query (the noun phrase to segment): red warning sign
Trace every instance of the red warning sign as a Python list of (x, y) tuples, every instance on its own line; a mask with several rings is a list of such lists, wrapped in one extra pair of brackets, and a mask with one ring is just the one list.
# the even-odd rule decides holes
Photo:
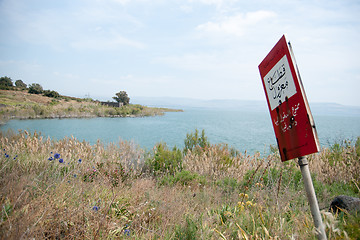
[(260, 64), (259, 69), (271, 117), (272, 122), (282, 161), (288, 160), (314, 153), (319, 151), (319, 143), (313, 118), (311, 113), (293, 54), (291, 50), (291, 45), (287, 41), (284, 34)]

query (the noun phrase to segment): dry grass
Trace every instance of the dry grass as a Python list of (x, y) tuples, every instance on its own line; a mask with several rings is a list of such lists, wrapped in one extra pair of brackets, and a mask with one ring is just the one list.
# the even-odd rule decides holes
[[(164, 175), (155, 177), (145, 171), (144, 160), (148, 154), (128, 141), (106, 146), (99, 142), (93, 145), (71, 138), (55, 141), (25, 131), (18, 134), (1, 134), (0, 139), (1, 154), (0, 159), (0, 204), (1, 208), (0, 231), (0, 239), (197, 239), (315, 239), (312, 219), (297, 166), (295, 160), (282, 164), (277, 153), (264, 157), (258, 155), (231, 155), (226, 147), (219, 145), (209, 146), (200, 153), (188, 151), (183, 158), (183, 169), (198, 176), (180, 184), (162, 184), (164, 177), (174, 177)], [(314, 184), (321, 206), (328, 207), (332, 198), (341, 193), (350, 193), (359, 197), (359, 191), (355, 186), (359, 181), (359, 158), (353, 145), (348, 144), (339, 150), (339, 154), (331, 167), (328, 159), (334, 156), (334, 150), (326, 149), (310, 158), (311, 172), (316, 176)], [(324, 214), (329, 239), (360, 238), (350, 234), (352, 223), (356, 229), (359, 225), (351, 216), (336, 219), (329, 213)], [(47, 160), (56, 153), (61, 154), (59, 159)], [(60, 163), (60, 158), (65, 162)]]

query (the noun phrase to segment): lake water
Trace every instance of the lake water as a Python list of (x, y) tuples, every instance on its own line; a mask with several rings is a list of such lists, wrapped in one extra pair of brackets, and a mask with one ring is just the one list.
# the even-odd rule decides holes
[[(143, 148), (150, 149), (154, 147), (156, 143), (163, 141), (167, 143), (169, 147), (176, 146), (182, 148), (187, 134), (193, 132), (196, 128), (200, 131), (204, 129), (207, 137), (211, 143), (225, 143), (234, 148), (242, 152), (246, 151), (251, 154), (257, 151), (263, 153), (268, 151), (270, 145), (276, 145), (276, 142), (270, 118), (269, 113), (265, 111), (250, 111), (226, 110), (203, 108), (189, 108), (181, 112), (171, 112), (167, 113), (163, 116), (136, 118), (100, 118), (78, 119), (51, 119), (29, 120), (12, 120), (0, 127), (1, 131), (5, 132), (9, 129), (17, 131), (18, 129), (41, 132), (43, 136), (49, 136), (54, 139), (61, 139), (65, 137), (73, 136), (82, 142), (84, 140), (93, 144), (99, 139), (104, 143), (117, 142), (122, 139), (135, 142)], [(319, 137), (321, 146), (325, 147), (343, 139), (356, 140), (356, 136), (360, 136), (360, 116), (335, 116), (317, 115), (313, 114)]]

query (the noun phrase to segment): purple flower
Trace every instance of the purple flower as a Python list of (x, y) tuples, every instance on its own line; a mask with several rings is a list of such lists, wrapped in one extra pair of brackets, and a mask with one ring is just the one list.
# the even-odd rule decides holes
[(93, 206), (92, 210), (97, 211), (99, 210), (99, 207), (97, 206)]
[(51, 161), (53, 160), (53, 157), (49, 157), (48, 160)]
[(6, 156), (4, 157), (9, 158), (9, 155), (7, 154), (4, 155)]
[(82, 159), (79, 159), (78, 162), (81, 163), (82, 161)]
[(124, 235), (130, 236), (130, 230), (129, 229), (125, 229), (124, 231)]
[(59, 163), (63, 163), (65, 161), (62, 159), (63, 158), (59, 159)]
[(55, 153), (54, 156), (55, 159), (59, 159), (60, 158), (60, 154), (59, 153)]

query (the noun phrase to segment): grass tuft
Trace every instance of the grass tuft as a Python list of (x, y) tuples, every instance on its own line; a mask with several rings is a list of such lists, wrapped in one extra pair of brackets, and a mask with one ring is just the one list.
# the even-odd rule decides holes
[[(272, 153), (267, 156), (241, 154), (223, 145), (206, 145), (183, 151), (176, 149), (168, 149), (164, 143), (157, 145), (152, 153), (147, 152), (130, 142), (122, 141), (116, 144), (105, 145), (100, 142), (92, 145), (72, 137), (55, 141), (35, 133), (31, 134), (26, 131), (0, 133), (0, 239), (58, 239), (62, 238), (81, 239), (315, 239), (313, 223), (296, 160), (281, 163), (278, 153)], [(309, 156), (310, 167), (320, 207), (323, 211), (323, 215), (328, 239), (359, 239), (359, 216), (348, 213), (333, 215), (327, 211), (331, 201), (336, 196), (342, 194), (359, 197), (360, 174), (359, 138), (356, 143), (347, 141), (322, 150), (319, 154)]]

